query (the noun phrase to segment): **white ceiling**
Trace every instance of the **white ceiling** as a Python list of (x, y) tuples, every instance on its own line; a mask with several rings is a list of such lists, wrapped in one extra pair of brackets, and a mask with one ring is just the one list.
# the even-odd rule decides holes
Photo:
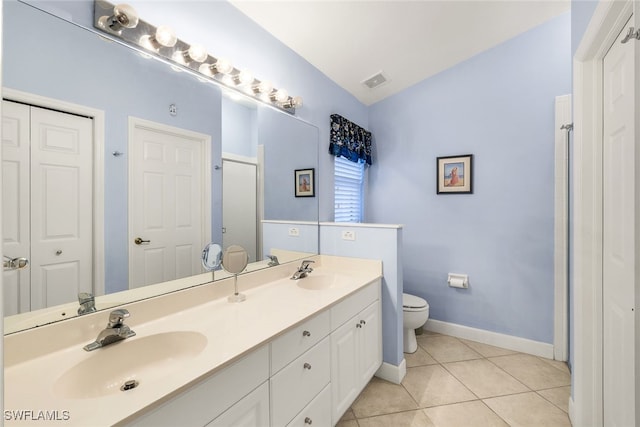
[[(500, 0), (496, 1), (474, 0), (463, 1), (455, 0), (438, 1), (428, 0), (411, 1), (393, 0), (380, 1), (368, 0), (341, 1), (333, 0), (300, 0), (296, 1), (252, 0), (231, 0), (232, 4), (273, 35), (366, 105), (370, 105), (532, 28), (570, 9), (570, 0)], [(374, 89), (367, 88), (362, 82), (380, 71), (390, 80)]]

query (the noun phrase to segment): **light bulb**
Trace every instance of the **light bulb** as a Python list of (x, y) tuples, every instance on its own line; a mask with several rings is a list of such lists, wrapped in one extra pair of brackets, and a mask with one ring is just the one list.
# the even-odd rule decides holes
[(213, 75), (212, 68), (211, 70), (212, 65), (207, 63), (204, 63), (199, 66), (199, 72), (208, 76), (212, 76)]
[(208, 54), (204, 46), (200, 44), (193, 44), (189, 47), (188, 52), (188, 54), (190, 58), (197, 62), (203, 62), (207, 59), (208, 55)]
[(161, 45), (167, 47), (172, 47), (176, 44), (177, 40), (177, 35), (173, 29), (164, 25), (162, 25), (157, 28), (155, 36), (155, 40)]
[(252, 73), (248, 70), (244, 69), (240, 73), (238, 77), (239, 79), (240, 84), (250, 84), (254, 81), (254, 77)]
[(279, 102), (283, 102), (287, 100), (289, 96), (287, 90), (283, 89), (279, 89), (276, 93), (275, 95), (275, 99)]
[(230, 73), (233, 69), (233, 67), (230, 61), (225, 58), (219, 58), (215, 64), (216, 70), (220, 73), (226, 74)]
[(98, 22), (100, 27), (116, 33), (120, 34), (123, 28), (135, 28), (139, 22), (139, 18), (137, 12), (132, 6), (125, 4), (120, 4), (113, 7), (113, 16), (102, 16)]
[(303, 106), (303, 100), (301, 96), (295, 96), (292, 101), (292, 103), (293, 107), (298, 108)]
[(268, 80), (264, 80), (259, 83), (258, 87), (258, 91), (261, 93), (266, 94), (264, 93), (268, 94), (272, 91), (273, 87), (272, 83)]

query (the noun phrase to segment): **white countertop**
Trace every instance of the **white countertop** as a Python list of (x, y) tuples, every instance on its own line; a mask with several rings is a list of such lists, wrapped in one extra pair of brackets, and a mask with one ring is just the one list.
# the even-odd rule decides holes
[[(246, 301), (239, 303), (229, 303), (226, 297), (232, 293), (233, 280), (225, 280), (122, 306), (128, 309), (132, 316), (125, 321), (138, 335), (106, 348), (87, 353), (82, 347), (93, 340), (106, 324), (109, 311), (104, 311), (6, 336), (4, 344), (5, 351), (4, 392), (5, 425), (45, 425), (42, 420), (15, 422), (6, 419), (6, 411), (31, 411), (36, 418), (40, 411), (58, 411), (56, 415), (69, 420), (55, 421), (50, 424), (65, 426), (84, 426), (113, 425), (143, 413), (200, 380), (210, 375), (315, 314), (329, 307), (382, 276), (381, 262), (377, 261), (316, 255), (313, 275), (338, 273), (351, 279), (343, 285), (323, 290), (307, 290), (297, 286), (297, 281), (288, 280), (298, 264), (283, 265), (238, 277), (240, 291), (246, 295)], [(202, 333), (209, 340), (204, 350), (173, 371), (140, 379), (140, 386), (125, 393), (118, 391), (101, 397), (73, 399), (59, 395), (54, 388), (56, 381), (68, 370), (99, 352), (109, 350), (117, 350), (117, 346), (155, 334), (173, 331), (192, 331)]]

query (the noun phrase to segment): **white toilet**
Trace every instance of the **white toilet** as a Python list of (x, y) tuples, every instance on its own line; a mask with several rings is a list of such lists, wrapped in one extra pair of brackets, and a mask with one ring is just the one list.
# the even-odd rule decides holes
[(429, 306), (426, 300), (410, 294), (403, 293), (403, 314), (404, 342), (403, 351), (406, 353), (414, 353), (417, 349), (417, 343), (415, 333), (415, 329), (420, 328), (425, 324), (429, 316)]

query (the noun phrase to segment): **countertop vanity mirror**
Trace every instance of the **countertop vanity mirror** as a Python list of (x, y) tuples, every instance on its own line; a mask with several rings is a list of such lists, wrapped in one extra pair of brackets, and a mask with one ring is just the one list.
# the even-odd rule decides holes
[[(201, 262), (202, 250), (209, 241), (222, 242), (222, 250), (236, 243), (246, 248), (250, 258), (246, 271), (269, 267), (267, 256), (287, 263), (318, 253), (318, 197), (294, 197), (294, 170), (314, 168), (318, 180), (318, 129), (291, 115), (253, 101), (232, 99), (222, 88), (186, 72), (178, 72), (168, 64), (97, 33), (85, 19), (93, 14), (93, 1), (63, 2), (11, 2), (4, 2), (3, 17), (3, 215), (3, 255), (29, 258), (30, 266), (24, 270), (3, 272), (5, 334), (77, 316), (79, 293), (94, 293), (96, 309), (101, 310), (212, 281)], [(230, 276), (217, 271), (216, 280)]]

